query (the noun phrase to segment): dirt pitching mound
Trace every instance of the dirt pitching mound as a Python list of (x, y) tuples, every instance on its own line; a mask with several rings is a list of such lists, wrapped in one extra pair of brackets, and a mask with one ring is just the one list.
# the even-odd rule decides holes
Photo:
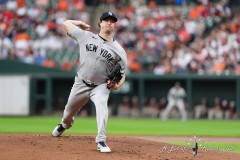
[(216, 151), (209, 151), (202, 155), (198, 156), (194, 158), (191, 148), (186, 148), (174, 146), (174, 150), (170, 152), (170, 144), (163, 143), (150, 141), (131, 137), (123, 136), (108, 136), (108, 144), (112, 151), (111, 153), (101, 153), (96, 150), (95, 140), (95, 136), (85, 136), (79, 135), (71, 136), (65, 135), (59, 138), (55, 138), (49, 135), (19, 134), (0, 134), (0, 159), (3, 160), (101, 160), (99, 159), (108, 160), (194, 160), (198, 159), (211, 160), (236, 160), (240, 158), (240, 154), (226, 152)]

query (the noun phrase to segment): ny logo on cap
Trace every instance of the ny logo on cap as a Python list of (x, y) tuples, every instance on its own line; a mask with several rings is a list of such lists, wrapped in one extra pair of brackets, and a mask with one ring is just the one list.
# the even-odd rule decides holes
[(107, 15), (112, 16), (112, 13), (110, 12), (107, 13), (109, 14)]

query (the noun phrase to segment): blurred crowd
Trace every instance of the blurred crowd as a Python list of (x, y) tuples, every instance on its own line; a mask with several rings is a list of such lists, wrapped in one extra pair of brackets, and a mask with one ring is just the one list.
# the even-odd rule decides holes
[(228, 5), (228, 0), (220, 0), (216, 2), (200, 1), (186, 5), (178, 6), (166, 6), (162, 7), (157, 5), (156, 1), (149, 1), (133, 0), (129, 5), (120, 5), (122, 1), (109, 0), (104, 2), (101, 6), (91, 9), (84, 0), (13, 0), (0, 0), (0, 58), (9, 59), (17, 59), (25, 63), (34, 64), (53, 68), (57, 67), (66, 70), (72, 70), (80, 63), (78, 59), (78, 47), (76, 42), (67, 36), (66, 36), (61, 27), (61, 23), (67, 19), (72, 19), (81, 20), (92, 25), (92, 31), (98, 30), (97, 23), (99, 15), (103, 10), (113, 10), (119, 18), (115, 35), (116, 39), (123, 45), (127, 52), (129, 69), (130, 72), (150, 72), (158, 75), (175, 73), (222, 74), (240, 74), (240, 46), (239, 13), (233, 14), (232, 10)]
[[(123, 96), (120, 103), (116, 104), (110, 103), (109, 106), (109, 116), (115, 117), (126, 118), (157, 118), (166, 121), (164, 118), (164, 112), (166, 109), (169, 102), (166, 97), (159, 98), (153, 97), (145, 98), (143, 107), (139, 110), (139, 101), (138, 97), (133, 95), (134, 96)], [(202, 97), (198, 103), (194, 104), (192, 109), (190, 110), (187, 103), (185, 101), (185, 108), (187, 115), (187, 119), (183, 120), (185, 121), (188, 119), (202, 119), (215, 120), (213, 119), (222, 120), (234, 120), (239, 119), (237, 114), (236, 105), (235, 101), (231, 100), (227, 100), (226, 98), (221, 98), (217, 96), (212, 99), (207, 99), (206, 97)], [(182, 117), (180, 110), (176, 106), (169, 111), (168, 119), (181, 119)], [(82, 117), (92, 116), (92, 112), (91, 107), (84, 107), (79, 114)]]
[[(52, 68), (59, 67), (63, 69), (70, 70), (75, 65), (78, 63), (77, 57), (74, 62), (70, 62), (68, 52), (65, 52), (65, 55), (60, 55), (60, 52), (68, 50), (69, 51), (77, 51), (77, 46), (75, 42), (64, 34), (61, 25), (66, 19), (80, 19), (89, 24), (89, 13), (85, 12), (85, 5), (83, 0), (72, 0), (74, 1), (63, 0), (2, 0), (0, 4), (0, 49), (1, 51), (0, 58), (16, 59), (29, 64), (35, 64)], [(50, 55), (50, 53), (54, 53), (56, 55)]]
[[(202, 97), (201, 101), (197, 104), (194, 105), (192, 111), (189, 110), (188, 107), (187, 103), (185, 103), (185, 108), (187, 112), (188, 118), (193, 119), (191, 118), (198, 119), (210, 119), (208, 120), (217, 119), (238, 119), (235, 101), (228, 101), (227, 99), (216, 96), (214, 99), (210, 99), (210, 100), (204, 97)], [(166, 109), (168, 102), (167, 98), (161, 97), (163, 98), (153, 98), (155, 97), (147, 98), (145, 99), (145, 103), (141, 111), (139, 109), (139, 101), (137, 96), (131, 96), (133, 97), (125, 96), (122, 99), (122, 101), (117, 108), (117, 112), (115, 115), (111, 113), (111, 116), (112, 115), (120, 117), (131, 118), (147, 117), (148, 118), (158, 118), (162, 119), (163, 117), (164, 110)], [(170, 111), (169, 115), (169, 119), (179, 119), (181, 118), (181, 114), (178, 108), (174, 108)], [(110, 111), (111, 112), (111, 108)]]
[(156, 7), (154, 3), (149, 3), (149, 6), (141, 7), (136, 7), (132, 6), (123, 11), (124, 17), (119, 23), (121, 28), (117, 35), (126, 48), (128, 48), (129, 64), (129, 68), (133, 71), (138, 72), (147, 71), (158, 75), (162, 74), (181, 73), (197, 73), (201, 74), (206, 73), (222, 73), (231, 74), (229, 73), (239, 74), (240, 51), (239, 44), (240, 37), (239, 26), (239, 15), (233, 15), (231, 9), (226, 5), (225, 1), (221, 1), (218, 3), (204, 3), (186, 8), (183, 7), (178, 9), (173, 7), (164, 9)]

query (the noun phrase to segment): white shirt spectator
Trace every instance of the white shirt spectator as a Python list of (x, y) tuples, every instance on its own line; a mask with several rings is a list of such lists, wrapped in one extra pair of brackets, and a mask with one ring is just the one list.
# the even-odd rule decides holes
[(15, 45), (16, 49), (20, 49), (24, 50), (28, 49), (29, 45), (28, 41), (24, 40), (20, 40), (16, 41)]
[(9, 49), (13, 48), (13, 44), (9, 38), (7, 37), (2, 38), (4, 39), (0, 38), (0, 58), (7, 58)]
[(17, 4), (15, 0), (14, 1), (12, 0), (8, 1), (7, 2), (7, 6), (6, 4), (7, 10), (16, 10), (17, 6)]
[(195, 34), (197, 31), (197, 27), (198, 27), (195, 21), (190, 21), (192, 20), (185, 22), (184, 26), (185, 26), (186, 31), (190, 34)]
[(22, 16), (26, 14), (27, 13), (27, 9), (24, 7), (20, 7), (22, 8), (18, 8), (16, 13), (17, 13), (18, 16)]
[(51, 36), (48, 36), (45, 40), (46, 49), (55, 50), (61, 50), (63, 47), (63, 42), (60, 40), (61, 38), (54, 35), (49, 35)]
[(163, 65), (159, 62), (159, 64), (154, 68), (153, 73), (156, 75), (163, 75), (165, 73), (165, 69)]
[(126, 18), (122, 18), (124, 19), (119, 20), (118, 24), (119, 26), (128, 27), (129, 25), (129, 20)]
[(36, 28), (36, 30), (37, 34), (41, 37), (43, 37), (47, 34), (48, 30), (47, 26), (43, 24), (39, 24)]
[(22, 61), (25, 63), (30, 64), (34, 64), (35, 62), (34, 56), (32, 55), (25, 55), (27, 56), (23, 57)]
[(39, 9), (35, 7), (32, 7), (27, 10), (27, 15), (31, 18), (33, 19), (39, 16), (40, 14), (40, 10)]
[(67, 18), (67, 14), (68, 13), (59, 11), (55, 14), (56, 20), (57, 25), (58, 24), (62, 24)]

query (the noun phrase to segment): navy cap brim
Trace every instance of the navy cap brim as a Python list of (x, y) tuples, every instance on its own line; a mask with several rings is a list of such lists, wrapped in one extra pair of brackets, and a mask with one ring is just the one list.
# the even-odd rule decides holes
[(109, 18), (111, 18), (115, 21), (113, 22), (117, 22), (117, 18), (112, 16), (109, 16), (105, 17), (99, 20), (103, 20)]

